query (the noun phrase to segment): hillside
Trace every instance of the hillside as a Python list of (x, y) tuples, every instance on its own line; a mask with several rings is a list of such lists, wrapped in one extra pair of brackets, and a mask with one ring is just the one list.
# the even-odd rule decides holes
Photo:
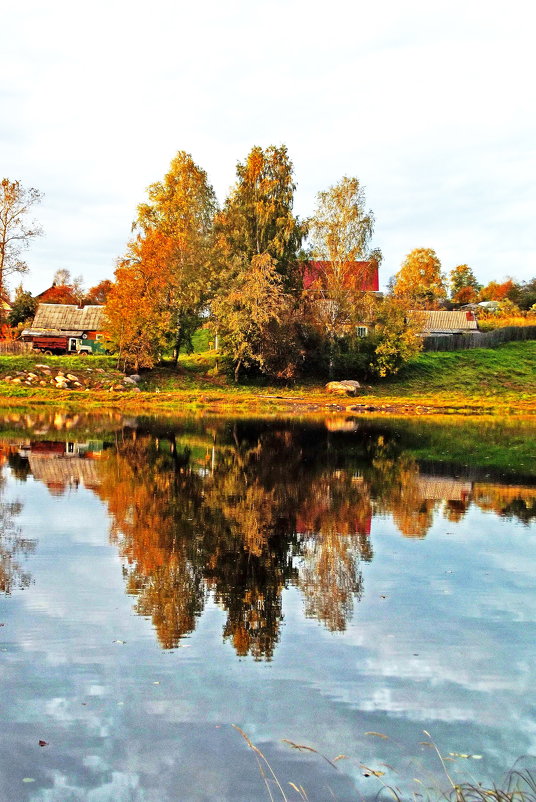
[(402, 395), (410, 397), (421, 395), (480, 397), (502, 397), (527, 399), (531, 396), (536, 402), (536, 341), (508, 342), (491, 349), (476, 349), (454, 352), (432, 352), (422, 353), (403, 368), (397, 376), (377, 384), (373, 393), (381, 395)]

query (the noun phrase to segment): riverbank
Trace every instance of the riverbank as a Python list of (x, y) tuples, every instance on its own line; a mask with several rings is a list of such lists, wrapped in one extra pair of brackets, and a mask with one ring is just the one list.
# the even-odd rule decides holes
[[(295, 414), (299, 416), (330, 412), (418, 415), (442, 414), (487, 415), (509, 414), (536, 415), (536, 341), (506, 343), (493, 349), (475, 349), (470, 351), (423, 353), (406, 365), (397, 377), (365, 386), (356, 397), (330, 395), (321, 382), (302, 382), (291, 387), (249, 383), (235, 385), (226, 374), (216, 373), (216, 355), (213, 351), (181, 357), (178, 369), (164, 365), (144, 373), (137, 384), (125, 383), (123, 374), (115, 369), (115, 360), (110, 357), (48, 357), (45, 362), (42, 355), (0, 356), (0, 408), (47, 406), (92, 409), (116, 409), (141, 412), (172, 411), (213, 414)], [(74, 376), (70, 383), (61, 377)]]

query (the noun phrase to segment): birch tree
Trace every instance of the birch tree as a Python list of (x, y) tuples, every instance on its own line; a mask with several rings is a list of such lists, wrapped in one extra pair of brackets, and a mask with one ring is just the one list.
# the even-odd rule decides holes
[(27, 272), (28, 266), (21, 256), (28, 247), (32, 239), (42, 234), (42, 229), (36, 222), (28, 219), (33, 206), (39, 203), (43, 195), (35, 188), (24, 188), (19, 181), (13, 181), (3, 178), (0, 187), (0, 293), (6, 292), (6, 279), (10, 274)]

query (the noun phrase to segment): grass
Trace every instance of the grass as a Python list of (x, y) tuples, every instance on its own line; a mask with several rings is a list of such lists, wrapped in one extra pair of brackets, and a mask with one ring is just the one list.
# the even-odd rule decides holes
[[(83, 396), (84, 407), (108, 407), (133, 410), (167, 410), (229, 414), (233, 412), (277, 414), (292, 412), (301, 415), (333, 409), (353, 411), (370, 411), (421, 415), (425, 413), (498, 414), (512, 413), (530, 415), (536, 414), (536, 341), (509, 342), (492, 349), (475, 349), (467, 351), (422, 353), (406, 365), (397, 377), (377, 382), (357, 398), (335, 397), (326, 393), (323, 380), (302, 381), (290, 386), (274, 385), (262, 380), (235, 384), (224, 370), (221, 358), (213, 350), (181, 355), (177, 371), (168, 363), (144, 373), (140, 385), (141, 393), (113, 393), (94, 391)], [(68, 408), (81, 403), (80, 393), (52, 388), (32, 388), (8, 384), (1, 379), (14, 371), (28, 370), (37, 362), (45, 361), (42, 355), (0, 356), (0, 406), (9, 405), (14, 398), (21, 404), (56, 404), (60, 401)], [(77, 356), (46, 357), (51, 367), (72, 372), (88, 367), (103, 369), (110, 377), (117, 376), (114, 357), (95, 356), (82, 360)], [(202, 348), (209, 333), (200, 331), (197, 346)]]
[(425, 393), (473, 396), (490, 396), (531, 395), (536, 397), (536, 341), (508, 342), (492, 349), (476, 349), (454, 352), (430, 352), (422, 353), (406, 365), (397, 376), (378, 385), (375, 389), (377, 394), (388, 395), (401, 392), (408, 396)]
[[(365, 798), (392, 800), (399, 802), (420, 800), (430, 802), (445, 800), (452, 802), (536, 802), (536, 773), (527, 768), (515, 768), (507, 773), (501, 784), (485, 784), (472, 780), (459, 783), (454, 780), (446, 763), (453, 760), (452, 756), (444, 757), (426, 729), (424, 733), (428, 740), (421, 742), (421, 746), (430, 747), (436, 754), (441, 770), (446, 782), (444, 789), (436, 785), (428, 786), (421, 779), (413, 778), (413, 783), (418, 783), (418, 791), (402, 791), (398, 785), (393, 785), (383, 779), (387, 771), (373, 769), (359, 762), (358, 767), (365, 778), (377, 778), (380, 787), (374, 795)], [(248, 747), (254, 754), (260, 776), (264, 784), (267, 799), (271, 802), (290, 802), (297, 800), (308, 802), (309, 797), (304, 786), (290, 781), (284, 782), (279, 779), (268, 759), (241, 728), (233, 724), (233, 728), (241, 735)], [(350, 759), (342, 753), (331, 760), (315, 748), (283, 739), (282, 742), (301, 752), (313, 753), (323, 759), (337, 772), (337, 761)], [(390, 740), (387, 735), (372, 732), (365, 734)], [(456, 754), (457, 758), (480, 758), (480, 755), (464, 755)], [(396, 772), (391, 765), (382, 764), (386, 769)], [(291, 799), (289, 788), (295, 793)], [(332, 791), (329, 798), (336, 799)]]

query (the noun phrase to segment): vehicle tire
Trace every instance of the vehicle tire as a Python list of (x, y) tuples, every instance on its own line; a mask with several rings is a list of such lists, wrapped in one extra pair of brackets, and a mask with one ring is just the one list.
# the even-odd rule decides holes
[(43, 353), (48, 356), (52, 356), (53, 354), (53, 352), (51, 350), (47, 349), (48, 350), (44, 350)]
[(87, 351), (79, 351), (77, 352), (78, 356), (82, 357), (86, 357), (89, 355)]

